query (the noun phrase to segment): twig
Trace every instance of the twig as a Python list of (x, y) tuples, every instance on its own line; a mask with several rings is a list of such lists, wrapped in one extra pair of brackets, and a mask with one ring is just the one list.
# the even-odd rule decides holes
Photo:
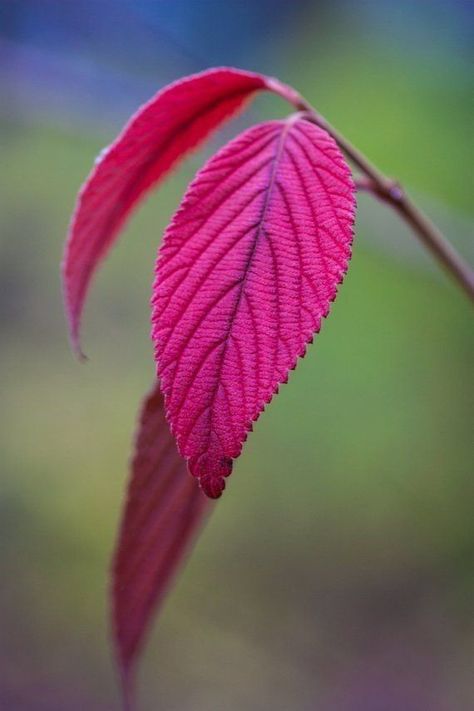
[(291, 100), (298, 111), (302, 111), (305, 118), (327, 131), (335, 140), (346, 155), (365, 177), (358, 181), (358, 187), (369, 191), (392, 207), (404, 221), (408, 223), (421, 241), (432, 253), (464, 290), (470, 299), (474, 301), (474, 271), (429, 218), (409, 198), (400, 183), (387, 177), (382, 173), (356, 148), (303, 98), (299, 96)]

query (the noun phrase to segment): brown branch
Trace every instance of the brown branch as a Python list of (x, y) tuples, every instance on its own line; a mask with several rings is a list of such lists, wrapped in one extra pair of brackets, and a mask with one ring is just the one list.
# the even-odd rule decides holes
[(410, 200), (402, 186), (398, 182), (388, 178), (382, 173), (356, 148), (323, 117), (302, 97), (297, 97), (292, 103), (298, 110), (303, 112), (304, 117), (325, 130), (332, 136), (351, 162), (358, 168), (365, 177), (358, 181), (358, 189), (367, 190), (391, 206), (412, 229), (420, 240), (431, 252), (464, 290), (470, 299), (474, 301), (474, 271), (429, 218)]

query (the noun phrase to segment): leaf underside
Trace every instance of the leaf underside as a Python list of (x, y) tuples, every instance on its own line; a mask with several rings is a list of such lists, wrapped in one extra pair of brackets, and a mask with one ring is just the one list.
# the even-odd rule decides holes
[(167, 417), (181, 453), (206, 493), (214, 499), (220, 495), (252, 424), (278, 389), (317, 333), (348, 267), (351, 251), (355, 206), (354, 188), (350, 172), (334, 140), (322, 129), (296, 115), (282, 121), (270, 121), (251, 128), (219, 151), (197, 175), (165, 234), (157, 264), (153, 298), (153, 335), (158, 373), (165, 396)]
[(280, 94), (288, 90), (282, 85), (257, 74), (228, 68), (210, 70), (181, 80), (164, 88), (134, 115), (115, 142), (100, 155), (93, 170), (80, 191), (70, 227), (63, 263), (63, 278), (66, 304), (73, 348), (80, 354), (79, 336), (80, 320), (86, 295), (92, 275), (113, 244), (121, 227), (134, 206), (152, 187), (157, 185), (178, 162), (207, 138), (209, 134), (234, 115), (256, 91), (267, 88)]
[(144, 401), (140, 417), (131, 469), (131, 476), (114, 560), (112, 596), (114, 641), (126, 695), (130, 693), (131, 674), (153, 614), (162, 602), (177, 569), (210, 508), (210, 503), (188, 472), (185, 462), (179, 454), (165, 418), (163, 397), (158, 382)]

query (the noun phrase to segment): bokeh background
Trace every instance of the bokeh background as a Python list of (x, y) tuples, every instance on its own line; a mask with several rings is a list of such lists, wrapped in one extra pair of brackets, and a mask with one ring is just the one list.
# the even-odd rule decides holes
[[(472, 114), (469, 107), (473, 6), (470, 0), (362, 0), (358, 2), (303, 0), (175, 0), (0, 0), (0, 369), (0, 708), (4, 711), (61, 711), (118, 709), (118, 698), (108, 642), (107, 575), (126, 479), (126, 465), (137, 405), (153, 379), (148, 304), (156, 247), (188, 181), (209, 152), (240, 128), (287, 110), (277, 98), (262, 98), (198, 156), (192, 157), (134, 217), (94, 286), (85, 319), (86, 367), (74, 361), (67, 343), (59, 276), (62, 245), (76, 192), (99, 150), (111, 141), (130, 113), (165, 83), (208, 66), (230, 64), (274, 74), (293, 84), (387, 173), (400, 179), (464, 254), (472, 260)], [(256, 426), (232, 478), (165, 607), (148, 645), (140, 678), (142, 711), (307, 711), (466, 711), (474, 707), (473, 659), (472, 314), (468, 302), (388, 209), (361, 195), (353, 264), (329, 320), (304, 360)]]

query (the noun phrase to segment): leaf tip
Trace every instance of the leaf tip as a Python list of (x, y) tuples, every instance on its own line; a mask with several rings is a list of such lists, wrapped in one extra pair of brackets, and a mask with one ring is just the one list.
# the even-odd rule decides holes
[(70, 324), (69, 335), (70, 346), (72, 351), (74, 355), (80, 363), (84, 363), (88, 361), (87, 355), (83, 352), (81, 344), (79, 329), (78, 324), (73, 317), (69, 317)]
[(134, 711), (135, 707), (134, 677), (131, 667), (127, 664), (120, 662), (119, 665), (120, 679), (121, 695), (122, 707), (123, 711)]
[(208, 498), (215, 500), (220, 498), (225, 488), (225, 479), (222, 477), (212, 477), (208, 476), (200, 479), (200, 485), (203, 491)]
[(72, 347), (73, 353), (76, 358), (80, 363), (84, 363), (88, 362), (89, 358), (88, 357), (82, 350), (81, 346), (79, 342), (72, 342)]
[(189, 460), (189, 467), (191, 474), (198, 479), (201, 488), (208, 498), (217, 499), (222, 495), (226, 485), (225, 479), (231, 474), (233, 466), (233, 460), (229, 457), (223, 456), (217, 459), (214, 457), (212, 452), (208, 451), (200, 455)]
[(68, 328), (70, 348), (79, 362), (86, 362), (88, 359), (81, 347), (80, 324), (82, 302), (76, 300), (72, 284), (71, 269), (69, 251), (69, 244), (71, 239), (69, 231), (68, 241), (66, 245), (65, 253), (61, 267), (61, 278), (62, 282), (64, 310)]

